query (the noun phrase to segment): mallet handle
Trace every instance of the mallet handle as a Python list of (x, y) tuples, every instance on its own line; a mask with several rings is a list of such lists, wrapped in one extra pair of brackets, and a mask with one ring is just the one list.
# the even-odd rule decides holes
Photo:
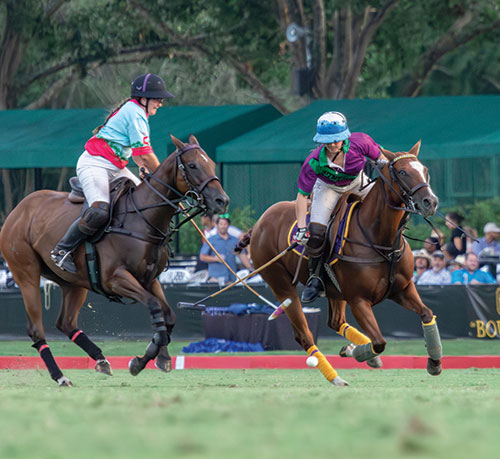
[(218, 291), (198, 301), (194, 305), (202, 303), (207, 300), (212, 298), (242, 282), (249, 278), (254, 276), (278, 260), (284, 256), (289, 252), (295, 248), (298, 244), (297, 242), (293, 242), (293, 243), (279, 254), (269, 261), (257, 269), (242, 278), (237, 279), (237, 280)]

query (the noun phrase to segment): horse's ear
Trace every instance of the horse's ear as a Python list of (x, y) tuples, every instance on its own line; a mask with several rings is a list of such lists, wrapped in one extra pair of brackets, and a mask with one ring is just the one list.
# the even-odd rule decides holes
[(184, 143), (171, 134), (170, 135), (171, 139), (173, 143), (176, 147), (179, 150), (183, 149), (185, 145)]
[(409, 152), (409, 154), (414, 154), (412, 155), (418, 156), (421, 144), (421, 140), (419, 140), (412, 148)]
[(397, 157), (397, 153), (394, 153), (386, 149), (382, 148), (381, 149), (382, 153), (389, 161), (390, 163), (395, 158)]
[(195, 134), (190, 134), (189, 137), (189, 144), (192, 144), (199, 145), (199, 143), (197, 139), (194, 135)]

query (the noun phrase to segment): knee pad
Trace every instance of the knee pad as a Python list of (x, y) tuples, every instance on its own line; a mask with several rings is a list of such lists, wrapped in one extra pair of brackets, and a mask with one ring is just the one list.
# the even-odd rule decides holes
[(316, 223), (310, 223), (308, 228), (310, 233), (310, 237), (307, 244), (308, 253), (313, 257), (318, 256), (322, 252), (324, 245), (325, 240), (326, 226), (322, 224)]
[(109, 204), (105, 202), (98, 202), (93, 202), (92, 206), (87, 209), (82, 216), (78, 224), (78, 226), (81, 232), (89, 236), (93, 235), (107, 223), (109, 216)]

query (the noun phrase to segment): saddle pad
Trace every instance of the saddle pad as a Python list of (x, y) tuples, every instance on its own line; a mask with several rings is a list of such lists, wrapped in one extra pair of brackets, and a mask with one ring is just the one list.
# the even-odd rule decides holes
[[(337, 233), (335, 236), (334, 250), (332, 252), (334, 257), (327, 261), (331, 266), (339, 260), (334, 256), (341, 253), (345, 240), (344, 240), (348, 235), (349, 226), (352, 213), (359, 201), (354, 201), (356, 202), (349, 203), (347, 209), (341, 222), (339, 225)], [(288, 233), (288, 237), (287, 241), (290, 246), (293, 243), (294, 237), (298, 229), (297, 221), (295, 220)], [(300, 256), (305, 247), (300, 245), (293, 249), (294, 253)], [(306, 217), (306, 222), (309, 226), (310, 218), (310, 214), (308, 213)], [(308, 259), (307, 255), (304, 255), (304, 259)]]

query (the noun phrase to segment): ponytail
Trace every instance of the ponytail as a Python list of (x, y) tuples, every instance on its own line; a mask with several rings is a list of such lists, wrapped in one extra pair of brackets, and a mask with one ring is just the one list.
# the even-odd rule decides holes
[(101, 129), (116, 112), (121, 109), (123, 105), (125, 105), (128, 101), (132, 100), (131, 98), (127, 98), (120, 103), (111, 110), (105, 120), (104, 123), (97, 127), (91, 132), (95, 135), (101, 130)]

